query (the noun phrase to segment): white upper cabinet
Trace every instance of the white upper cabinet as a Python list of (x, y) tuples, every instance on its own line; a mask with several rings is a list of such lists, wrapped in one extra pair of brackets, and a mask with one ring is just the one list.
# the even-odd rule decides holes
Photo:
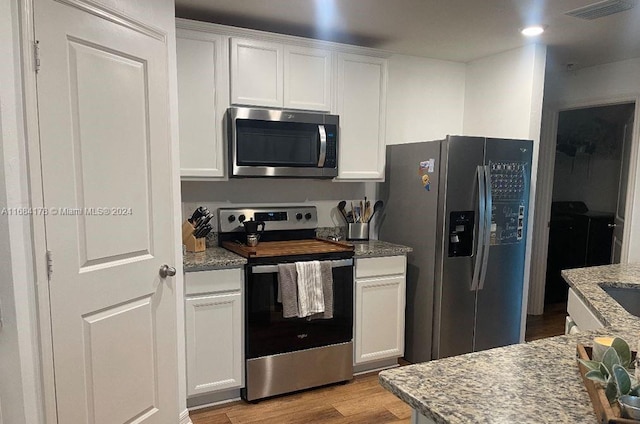
[(179, 118), (180, 158), (181, 177), (186, 180), (190, 179), (217, 178), (224, 177), (224, 115), (229, 103), (228, 96), (228, 67), (225, 37), (204, 32), (186, 30), (178, 28), (176, 33)]
[(230, 46), (231, 50), (231, 101), (234, 105), (270, 107), (327, 112), (331, 110), (332, 78), (333, 67), (332, 62), (332, 52), (328, 50), (247, 39), (232, 38)]
[(336, 93), (337, 99), (336, 112), (340, 116), (339, 163), (339, 180), (380, 180), (384, 179), (385, 153), (385, 126), (387, 71), (387, 60), (382, 58), (341, 53), (337, 57), (337, 88)]
[(331, 111), (331, 86), (333, 67), (332, 52), (327, 50), (284, 45), (284, 108), (321, 111)]
[(283, 107), (283, 78), (284, 61), (283, 57), (284, 47), (280, 44), (255, 40), (231, 38), (231, 103), (238, 105), (273, 107)]
[(226, 155), (225, 112), (229, 106), (260, 107), (334, 113), (340, 116), (338, 180), (349, 181), (384, 181), (387, 60), (378, 56), (376, 51), (273, 34), (264, 33), (181, 19), (177, 19), (177, 49), (181, 176), (182, 180), (213, 180), (226, 178)]

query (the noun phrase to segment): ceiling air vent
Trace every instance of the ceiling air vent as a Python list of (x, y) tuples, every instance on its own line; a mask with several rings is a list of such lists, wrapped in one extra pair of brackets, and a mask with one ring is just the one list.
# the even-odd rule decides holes
[(631, 2), (619, 0), (605, 0), (564, 13), (566, 15), (587, 20), (592, 20), (628, 10), (634, 6)]

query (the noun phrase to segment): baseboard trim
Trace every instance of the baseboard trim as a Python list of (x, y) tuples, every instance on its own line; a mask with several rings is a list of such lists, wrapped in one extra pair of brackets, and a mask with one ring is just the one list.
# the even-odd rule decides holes
[(241, 400), (239, 389), (232, 389), (220, 392), (194, 396), (187, 399), (187, 407), (189, 411), (193, 411), (214, 406), (218, 406), (224, 404)]
[(193, 424), (190, 418), (188, 409), (186, 409), (180, 414), (179, 419), (179, 424)]
[(354, 375), (360, 375), (368, 373), (380, 371), (391, 368), (398, 367), (398, 358), (393, 358), (361, 364), (354, 366)]

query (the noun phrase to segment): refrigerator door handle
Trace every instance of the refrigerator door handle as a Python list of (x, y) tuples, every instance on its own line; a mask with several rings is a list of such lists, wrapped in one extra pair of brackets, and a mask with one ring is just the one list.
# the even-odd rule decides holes
[(479, 214), (478, 219), (478, 227), (476, 243), (476, 248), (474, 266), (470, 291), (477, 291), (479, 280), (484, 247), (485, 219), (485, 205), (486, 201), (485, 196), (486, 193), (485, 186), (484, 166), (477, 166), (478, 202), (478, 210)]
[(485, 187), (486, 193), (485, 200), (486, 198), (485, 209), (485, 221), (484, 226), (485, 230), (484, 235), (484, 248), (481, 271), (478, 290), (482, 290), (484, 286), (489, 256), (492, 221), (492, 199), (491, 178), (491, 174), (489, 165), (485, 165), (484, 167)]

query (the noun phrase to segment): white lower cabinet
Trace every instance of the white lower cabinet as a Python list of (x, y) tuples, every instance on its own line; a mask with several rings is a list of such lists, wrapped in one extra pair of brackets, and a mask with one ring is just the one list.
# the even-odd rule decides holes
[(354, 364), (358, 365), (370, 362), (402, 357), (404, 353), (405, 295), (406, 285), (406, 256), (393, 256), (391, 257), (357, 259), (355, 268), (356, 278), (355, 284), (354, 351)]
[(194, 396), (243, 387), (244, 377), (243, 328), (242, 271), (237, 269), (187, 273), (185, 277), (185, 303), (187, 386), (187, 396)]
[[(604, 325), (592, 311), (588, 305), (582, 300), (580, 298), (572, 288), (569, 288), (568, 295), (567, 310), (570, 320), (575, 326), (572, 333), (595, 330), (604, 327)], [(568, 322), (565, 328), (565, 332), (568, 334), (574, 326)]]

